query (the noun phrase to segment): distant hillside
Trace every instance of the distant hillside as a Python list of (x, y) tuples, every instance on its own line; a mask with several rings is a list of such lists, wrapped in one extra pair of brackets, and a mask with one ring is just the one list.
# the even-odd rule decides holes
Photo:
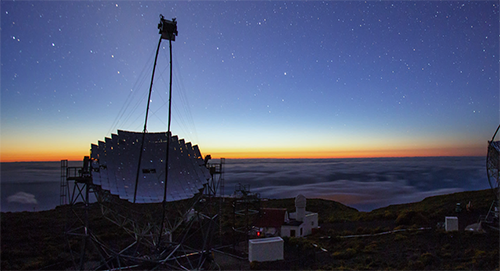
[[(361, 212), (351, 207), (342, 204), (338, 202), (321, 199), (307, 199), (307, 205), (306, 210), (319, 213), (320, 224), (326, 222), (332, 223), (337, 222), (353, 221), (388, 220), (395, 220), (401, 213), (412, 211), (418, 212), (423, 214), (429, 219), (433, 221), (438, 220), (444, 220), (444, 216), (456, 215), (455, 210), (456, 204), (460, 203), (463, 209), (463, 213), (467, 213), (466, 206), (470, 201), (473, 205), (470, 213), (486, 215), (494, 199), (494, 195), (491, 189), (485, 190), (469, 191), (429, 197), (419, 202), (403, 204), (392, 205), (374, 210), (369, 212)], [(279, 208), (286, 208), (290, 212), (295, 212), (295, 207), (294, 198), (286, 199), (272, 199), (262, 202), (262, 207)]]
[[(306, 210), (308, 211), (315, 212), (319, 214), (319, 222), (320, 224), (326, 221), (332, 222), (335, 221), (341, 221), (350, 220), (354, 219), (358, 217), (360, 212), (354, 208), (347, 206), (335, 201), (326, 200), (322, 199), (307, 199)], [(288, 198), (286, 199), (272, 199), (261, 202), (263, 207), (272, 208), (286, 208), (290, 212), (295, 212), (295, 198)]]
[[(412, 212), (418, 213), (429, 220), (430, 225), (434, 226), (436, 222), (444, 221), (444, 216), (457, 216), (463, 220), (460, 226), (464, 227), (468, 224), (477, 222), (480, 215), (486, 215), (495, 197), (491, 189), (486, 190), (472, 191), (468, 191), (444, 195), (434, 196), (426, 198), (420, 202), (404, 204), (392, 205), (374, 210), (364, 214), (358, 218), (364, 220), (389, 219), (395, 219), (405, 213)], [(463, 212), (457, 213), (455, 212), (457, 203), (460, 203)], [(468, 212), (466, 207), (469, 202), (473, 205)]]

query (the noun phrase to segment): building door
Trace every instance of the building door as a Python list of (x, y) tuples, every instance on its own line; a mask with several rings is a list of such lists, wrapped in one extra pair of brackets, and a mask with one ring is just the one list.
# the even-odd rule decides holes
[(294, 230), (290, 230), (290, 237), (295, 237), (296, 233), (296, 231)]

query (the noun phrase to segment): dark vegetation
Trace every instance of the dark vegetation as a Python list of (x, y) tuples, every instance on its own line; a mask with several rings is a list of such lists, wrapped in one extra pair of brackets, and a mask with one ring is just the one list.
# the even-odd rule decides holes
[[(487, 233), (468, 232), (463, 230), (467, 225), (478, 222), (480, 215), (486, 215), (494, 198), (491, 190), (465, 192), (427, 198), (417, 203), (393, 205), (368, 212), (361, 212), (336, 202), (319, 199), (308, 199), (307, 210), (319, 213), (320, 230), (306, 238), (285, 238), (285, 261), (231, 265), (227, 265), (223, 262), (218, 263), (222, 269), (238, 269), (243, 268), (276, 270), (309, 269), (344, 269), (441, 270), (499, 270), (499, 232)], [(62, 206), (53, 210), (36, 212), (1, 213), (1, 270), (38, 269), (60, 270), (74, 267), (68, 247), (73, 241), (68, 242), (64, 234), (69, 206)], [(97, 204), (92, 204), (89, 215), (89, 221), (95, 232), (99, 232), (99, 238), (111, 246), (121, 247), (131, 242), (131, 237), (102, 216), (100, 208)], [(232, 234), (228, 231), (231, 225), (232, 209), (229, 202), (224, 206), (223, 237), (223, 244), (230, 244)], [(458, 216), (460, 232), (445, 232), (438, 224), (444, 222), (444, 216)], [(279, 207), (294, 211), (294, 199), (264, 200), (261, 207)], [(464, 208), (459, 214), (455, 212), (456, 203), (461, 203)], [(474, 206), (469, 212), (464, 207), (470, 200)], [(346, 237), (354, 235), (367, 235), (382, 233), (378, 235), (361, 237)], [(392, 233), (384, 233), (399, 230)]]

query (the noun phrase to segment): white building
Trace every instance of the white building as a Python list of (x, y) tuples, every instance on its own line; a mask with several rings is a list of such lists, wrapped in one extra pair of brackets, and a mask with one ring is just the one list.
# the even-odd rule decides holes
[(319, 228), (318, 221), (318, 214), (306, 211), (306, 198), (302, 195), (298, 195), (295, 200), (296, 212), (288, 213), (285, 209), (269, 208), (267, 209), (263, 207), (261, 217), (253, 224), (258, 230), (257, 236), (262, 236), (303, 237), (312, 234), (313, 230)]
[(306, 197), (300, 194), (295, 198), (296, 212), (289, 213), (289, 217), (290, 223), (282, 225), (281, 236), (296, 237), (301, 237), (306, 236), (312, 234), (313, 229), (319, 228), (318, 221), (318, 213), (306, 211)]

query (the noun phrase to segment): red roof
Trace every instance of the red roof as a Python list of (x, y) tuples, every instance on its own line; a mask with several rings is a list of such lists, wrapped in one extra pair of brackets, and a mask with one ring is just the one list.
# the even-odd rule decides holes
[(262, 208), (261, 211), (261, 217), (257, 218), (254, 224), (254, 226), (259, 227), (271, 227), (278, 228), (282, 226), (285, 222), (285, 220), (287, 216), (287, 209), (283, 208)]

